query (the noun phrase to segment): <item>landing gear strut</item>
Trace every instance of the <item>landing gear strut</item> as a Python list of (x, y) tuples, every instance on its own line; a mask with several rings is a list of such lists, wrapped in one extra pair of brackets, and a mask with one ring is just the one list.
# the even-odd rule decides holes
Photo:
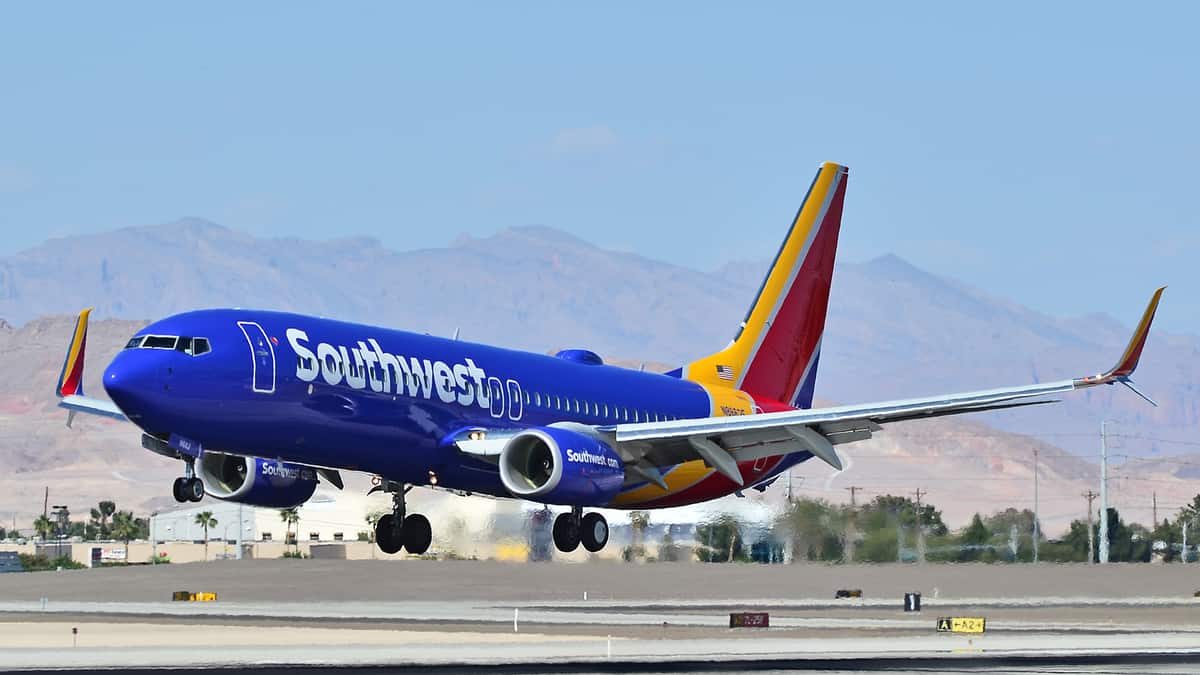
[(556, 548), (566, 554), (577, 549), (581, 543), (588, 552), (597, 552), (604, 548), (608, 540), (609, 532), (607, 521), (601, 514), (593, 512), (584, 515), (581, 507), (573, 507), (571, 512), (561, 514), (555, 519), (553, 527), (553, 538)]
[(175, 479), (173, 486), (173, 496), (177, 502), (198, 502), (202, 500), (205, 494), (205, 490), (202, 480), (195, 476), (194, 465), (194, 460), (187, 458), (185, 465), (185, 476)]
[(418, 555), (425, 553), (431, 544), (432, 536), (430, 523), (426, 517), (420, 514), (407, 514), (405, 497), (408, 491), (412, 489), (412, 485), (405, 486), (394, 481), (385, 481), (371, 491), (379, 489), (392, 493), (393, 503), (393, 513), (382, 516), (375, 526), (376, 543), (384, 553), (393, 554), (399, 552), (403, 547), (409, 554)]

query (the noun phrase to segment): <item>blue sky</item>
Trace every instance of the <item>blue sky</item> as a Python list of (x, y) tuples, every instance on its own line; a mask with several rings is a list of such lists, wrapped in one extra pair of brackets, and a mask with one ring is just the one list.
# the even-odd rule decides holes
[(199, 216), (254, 233), (319, 238), (368, 233), (397, 248), (444, 246), (464, 231), (480, 237), (513, 225), (544, 224), (567, 230), (591, 241), (702, 269), (771, 256), (819, 161), (832, 159), (852, 167), (840, 255), (858, 261), (892, 251), (923, 267), (1056, 315), (1106, 311), (1131, 324), (1155, 284), (1172, 284), (1159, 321), (1170, 329), (1200, 333), (1200, 220), (1196, 184), (1200, 174), (1200, 59), (1194, 43), (1200, 4), (780, 3), (743, 6), (690, 3), (450, 3), (6, 4), (0, 19), (0, 256), (57, 236)]

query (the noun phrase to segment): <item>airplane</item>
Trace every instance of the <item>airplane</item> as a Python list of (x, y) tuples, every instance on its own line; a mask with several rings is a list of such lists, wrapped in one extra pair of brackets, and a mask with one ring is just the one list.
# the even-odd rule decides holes
[(553, 541), (559, 551), (601, 551), (610, 536), (607, 520), (596, 509), (658, 509), (715, 499), (752, 487), (764, 488), (794, 465), (816, 458), (841, 471), (842, 464), (834, 446), (868, 439), (888, 425), (904, 421), (1054, 403), (1048, 396), (1101, 385), (1123, 384), (1150, 402), (1131, 382), (1164, 288), (1157, 289), (1117, 365), (1100, 374), (1058, 381), (912, 399), (812, 408), (848, 175), (846, 166), (826, 162), (819, 169), (748, 312), (726, 348), (663, 374), (609, 366), (587, 349), (568, 349), (549, 355), (291, 313), (242, 309), (209, 309), (173, 315), (140, 329), (108, 365), (101, 382), (111, 402), (86, 396), (82, 387), (89, 309), (79, 314), (56, 391), (70, 423), (78, 412), (128, 420), (141, 430), (143, 448), (184, 463), (172, 491), (178, 502), (198, 502), (205, 496), (264, 507), (287, 508), (307, 502), (321, 479), (342, 489), (341, 470), (373, 473), (394, 504), (375, 526), (376, 543), (385, 553), (423, 554), (431, 544), (432, 528), (426, 515), (406, 512), (406, 493), (418, 485), (566, 507), (553, 521)]

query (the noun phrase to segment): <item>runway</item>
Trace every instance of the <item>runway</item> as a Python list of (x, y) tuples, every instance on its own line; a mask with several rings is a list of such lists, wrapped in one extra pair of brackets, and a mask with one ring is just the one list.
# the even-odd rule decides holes
[[(310, 673), (339, 669), (506, 669), (510, 672), (677, 672), (701, 670), (880, 670), (1003, 672), (1192, 672), (1200, 654), (1200, 601), (1193, 597), (1193, 570), (1180, 566), (887, 566), (824, 566), (549, 564), (414, 561), (398, 563), (286, 560), (3, 575), (0, 585), (0, 668), (15, 670), (304, 666)], [(987, 616), (984, 635), (942, 635), (934, 630), (938, 615)], [(769, 611), (769, 629), (729, 629), (729, 612)], [(217, 592), (217, 603), (171, 602), (173, 590)], [(899, 588), (923, 592), (924, 612), (903, 613)], [(862, 586), (864, 599), (834, 600), (833, 590)]]

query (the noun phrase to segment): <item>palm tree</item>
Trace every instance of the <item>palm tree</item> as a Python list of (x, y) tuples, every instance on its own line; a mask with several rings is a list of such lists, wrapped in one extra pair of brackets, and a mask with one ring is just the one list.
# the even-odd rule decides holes
[(297, 543), (292, 534), (292, 530), (293, 526), (298, 525), (299, 519), (298, 506), (285, 509), (281, 509), (280, 512), (281, 521), (285, 523), (287, 527), (287, 531), (285, 537), (285, 542)]
[(135, 520), (131, 511), (113, 513), (112, 519), (111, 536), (116, 539), (123, 541), (127, 547), (130, 540), (136, 538), (140, 532), (140, 528)]
[(33, 525), (36, 532), (40, 538), (44, 541), (48, 540), (55, 530), (56, 524), (46, 515), (44, 514), (36, 519)]
[(194, 519), (194, 523), (199, 525), (203, 528), (204, 534), (204, 554), (205, 560), (207, 560), (208, 532), (210, 527), (215, 527), (219, 522), (214, 518), (211, 511), (203, 511), (195, 515)]
[(116, 513), (116, 509), (115, 502), (106, 500), (98, 502), (98, 508), (92, 508), (90, 512), (92, 523), (95, 527), (97, 539), (105, 538), (110, 534), (108, 524), (108, 519)]

